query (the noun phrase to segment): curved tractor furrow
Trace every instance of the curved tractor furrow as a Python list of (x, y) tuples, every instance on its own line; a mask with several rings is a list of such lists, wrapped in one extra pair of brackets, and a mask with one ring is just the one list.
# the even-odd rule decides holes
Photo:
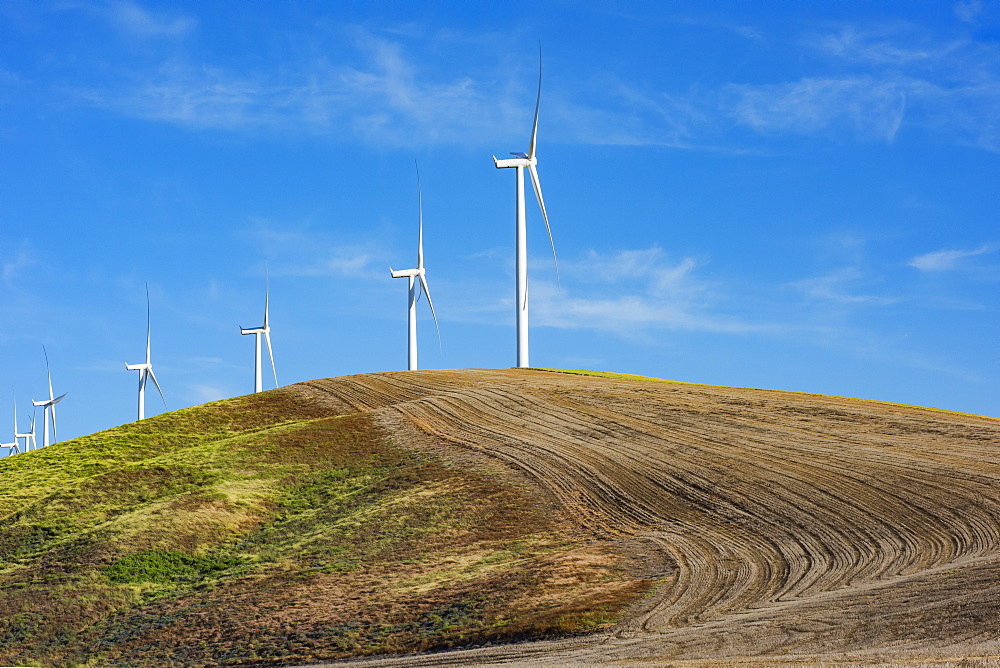
[[(670, 468), (665, 462), (649, 467), (649, 450), (640, 467), (629, 456), (614, 458), (599, 471), (585, 469), (578, 461), (594, 456), (569, 438), (560, 439), (545, 428), (542, 435), (524, 431), (524, 424), (506, 433), (508, 421), (499, 421), (484, 407), (498, 404), (477, 396), (456, 407), (454, 398), (420, 400), (397, 407), (421, 427), (437, 433), (465, 434), (459, 439), (466, 444), (486, 448), (534, 476), (560, 499), (564, 507), (579, 513), (585, 508), (605, 519), (598, 536), (636, 535), (667, 522), (683, 525), (684, 532), (675, 534), (674, 549), (681, 568), (696, 574), (698, 580), (692, 589), (677, 585), (687, 593), (674, 593), (673, 612), (660, 612), (659, 617), (674, 619), (703, 616), (768, 598), (788, 577), (789, 565), (782, 557), (781, 550), (760, 535), (732, 529), (712, 530), (713, 517), (703, 507), (713, 496), (706, 488), (682, 484), (669, 475)], [(469, 430), (470, 424), (505, 425), (502, 429)], [(509, 445), (518, 438), (526, 444), (519, 447)], [(691, 534), (700, 537), (696, 543), (684, 538)], [(574, 486), (560, 485), (560, 481), (573, 480)], [(604, 444), (606, 454), (615, 446)], [(632, 506), (628, 516), (620, 510)], [(702, 504), (690, 501), (700, 497)]]

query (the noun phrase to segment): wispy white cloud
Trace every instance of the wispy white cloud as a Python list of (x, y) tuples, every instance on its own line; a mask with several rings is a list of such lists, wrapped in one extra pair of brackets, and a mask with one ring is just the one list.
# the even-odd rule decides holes
[(882, 295), (864, 294), (862, 290), (870, 280), (858, 267), (844, 267), (826, 275), (800, 280), (791, 285), (806, 295), (809, 299), (819, 301), (830, 301), (842, 304), (848, 304), (878, 306), (885, 306), (901, 302), (901, 298)]
[(794, 82), (762, 86), (730, 85), (726, 90), (732, 98), (731, 112), (738, 123), (766, 133), (784, 132), (811, 133), (822, 130), (844, 120), (861, 134), (892, 141), (897, 133), (905, 115), (907, 100), (906, 90), (894, 82), (862, 77), (858, 78), (809, 78)]
[(499, 68), (487, 75), (490, 91), (484, 90), (484, 82), (464, 73), (457, 75), (417, 66), (400, 43), (356, 29), (352, 41), (362, 62), (331, 62), (322, 56), (295, 65), (292, 76), (284, 66), (273, 71), (235, 72), (209, 65), (193, 65), (180, 59), (164, 63), (155, 72), (136, 71), (123, 86), (76, 90), (79, 100), (130, 116), (205, 129), (245, 130), (267, 128), (329, 134), (343, 138), (392, 145), (462, 142), (489, 137), (505, 137), (509, 129), (508, 118), (513, 115), (530, 123), (529, 97), (517, 106), (498, 102), (494, 89), (496, 78), (503, 78)]
[(710, 125), (714, 111), (694, 92), (675, 94), (659, 91), (646, 91), (627, 81), (610, 81), (604, 80), (588, 85), (601, 93), (589, 95), (561, 96), (549, 102), (551, 125), (557, 128), (559, 139), (596, 145), (642, 146), (647, 145), (689, 147), (705, 141), (699, 138), (699, 131)]
[(567, 287), (560, 290), (552, 282), (534, 281), (531, 288), (532, 307), (539, 325), (568, 329), (585, 329), (610, 332), (630, 338), (641, 337), (654, 330), (667, 329), (738, 333), (772, 331), (779, 329), (771, 324), (746, 322), (739, 317), (720, 312), (720, 304), (724, 299), (715, 283), (695, 275), (700, 263), (696, 258), (669, 259), (659, 247), (619, 251), (612, 253), (589, 252), (583, 259), (565, 261), (562, 265)]
[(250, 241), (262, 247), (275, 260), (269, 261), (269, 271), (271, 276), (331, 276), (365, 278), (383, 277), (388, 267), (374, 265), (376, 259), (387, 256), (376, 241), (343, 244), (329, 235), (299, 226), (280, 226), (270, 221), (256, 220), (253, 227), (244, 234)]
[[(943, 137), (954, 142), (1000, 152), (1000, 129), (996, 124), (995, 110), (1000, 104), (1000, 49), (994, 42), (973, 40), (969, 37), (940, 39), (909, 24), (860, 28), (848, 25), (835, 32), (806, 39), (806, 44), (828, 58), (834, 67), (852, 70), (845, 79), (855, 83), (842, 91), (845, 96), (840, 105), (842, 109), (866, 109), (873, 114), (876, 127), (892, 127), (892, 106), (878, 103), (884, 92), (890, 91), (903, 97), (906, 103), (899, 111), (898, 123)], [(890, 139), (895, 136), (895, 131), (884, 135)], [(969, 12), (976, 8), (970, 3)]]
[(810, 37), (805, 40), (806, 44), (830, 56), (857, 63), (861, 62), (878, 65), (909, 66), (927, 63), (947, 66), (948, 60), (953, 54), (970, 46), (968, 41), (955, 39), (944, 41), (936, 41), (925, 35), (914, 35), (900, 26), (888, 26), (862, 30), (855, 26), (844, 26), (839, 31)]
[(648, 294), (637, 294), (606, 298), (560, 297), (549, 287), (531, 290), (538, 325), (566, 329), (580, 329), (610, 332), (630, 338), (644, 337), (650, 330), (660, 329), (739, 333), (773, 331), (779, 328), (774, 325), (746, 323), (735, 317), (709, 313), (702, 313), (690, 308), (687, 304), (655, 297)]
[(705, 295), (709, 288), (707, 283), (694, 277), (699, 261), (692, 257), (686, 257), (678, 261), (668, 261), (663, 251), (657, 245), (648, 249), (625, 250), (604, 254), (591, 250), (581, 259), (563, 263), (563, 272), (581, 282), (611, 284), (642, 282), (651, 294), (672, 297), (690, 302)]
[(181, 37), (190, 33), (196, 27), (197, 22), (194, 18), (175, 14), (171, 15), (163, 11), (155, 11), (144, 8), (137, 3), (129, 0), (123, 0), (116, 2), (112, 2), (107, 5), (105, 11), (107, 16), (114, 25), (127, 34), (137, 37)]
[(302, 262), (290, 261), (275, 262), (270, 274), (277, 276), (332, 276), (362, 278), (371, 278), (387, 273), (388, 269), (383, 267), (374, 268), (374, 256), (370, 249), (354, 246), (341, 246), (339, 247), (329, 247), (317, 250), (310, 258)]
[(973, 23), (982, 11), (983, 7), (981, 0), (959, 0), (954, 7), (954, 11), (957, 17), (962, 21), (966, 23)]
[(12, 258), (5, 261), (0, 264), (0, 278), (4, 283), (8, 283), (21, 274), (22, 271), (36, 264), (37, 260), (31, 246), (25, 242), (20, 245), (14, 254)]
[(983, 246), (973, 250), (942, 250), (928, 253), (914, 257), (907, 265), (924, 272), (940, 272), (958, 269), (964, 259), (993, 252), (994, 249), (988, 246)]
[(275, 90), (268, 90), (257, 81), (232, 75), (216, 68), (190, 66), (173, 63), (161, 67), (156, 73), (143, 72), (135, 75), (135, 84), (121, 89), (84, 89), (76, 91), (79, 99), (95, 106), (108, 108), (123, 114), (155, 121), (165, 121), (200, 128), (218, 128), (235, 129), (272, 123), (277, 120), (276, 111), (285, 105)]
[[(938, 39), (915, 30), (892, 27), (864, 30), (848, 26), (806, 38), (791, 49), (807, 48), (823, 59), (805, 59), (807, 69), (792, 79), (767, 83), (724, 83), (671, 90), (606, 72), (589, 78), (564, 71), (561, 84), (545, 89), (543, 130), (551, 140), (589, 144), (678, 146), (745, 150), (746, 137), (838, 133), (892, 143), (902, 129), (920, 129), (956, 142), (1000, 152), (1000, 130), (993, 116), (1000, 103), (1000, 54), (995, 46), (966, 39)], [(339, 28), (343, 48), (337, 56), (322, 48), (302, 49), (308, 55), (264, 69), (235, 71), (209, 63), (196, 63), (175, 53), (153, 70), (137, 68), (113, 84), (76, 89), (76, 99), (126, 115), (196, 128), (251, 131), (263, 128), (286, 132), (321, 134), (344, 140), (395, 146), (485, 143), (522, 139), (531, 119), (533, 76), (508, 62), (504, 51), (462, 36), (444, 36), (408, 26), (406, 30), (374, 32), (359, 28)], [(183, 17), (155, 15), (130, 2), (112, 5), (136, 33), (180, 34), (193, 28)], [(469, 66), (453, 68), (453, 60), (437, 58), (442, 39), (474, 51)]]

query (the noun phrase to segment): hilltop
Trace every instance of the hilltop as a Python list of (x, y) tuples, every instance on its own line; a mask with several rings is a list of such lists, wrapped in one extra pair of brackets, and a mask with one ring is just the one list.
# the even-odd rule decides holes
[[(518, 659), (553, 665), (666, 660), (709, 664), (912, 663), (969, 660), (973, 666), (999, 656), (1000, 480), (1000, 419), (837, 397), (529, 370), (453, 370), (372, 374), (320, 380), (171, 413), (0, 461), (0, 661), (11, 663), (151, 665), (293, 663), (494, 643), (485, 649), (375, 662), (389, 664), (484, 664)], [(509, 640), (547, 639), (536, 643), (504, 645)]]

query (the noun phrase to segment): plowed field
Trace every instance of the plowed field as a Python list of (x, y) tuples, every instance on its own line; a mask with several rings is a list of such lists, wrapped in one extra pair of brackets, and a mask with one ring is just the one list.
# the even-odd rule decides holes
[(487, 665), (493, 663), (675, 665), (998, 665), (1000, 638), (1000, 420), (899, 405), (808, 394), (595, 377), (527, 370), (463, 370), (375, 374), (309, 382), (288, 389), (341, 413), (371, 413), (401, 444), (519, 480), (575, 533), (629, 552), (636, 575), (657, 580), (651, 591), (613, 631), (586, 637), (374, 661), (382, 665)]

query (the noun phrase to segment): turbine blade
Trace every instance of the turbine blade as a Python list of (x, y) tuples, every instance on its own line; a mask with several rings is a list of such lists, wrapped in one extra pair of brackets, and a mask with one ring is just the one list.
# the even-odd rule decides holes
[(51, 426), (53, 434), (51, 443), (58, 442), (57, 433), (57, 428), (56, 415), (55, 404), (53, 403), (50, 407), (50, 418)]
[(426, 280), (424, 276), (420, 274), (419, 278), (420, 282), (420, 286), (427, 297), (429, 306), (431, 311), (435, 326), (439, 343), (439, 350), (443, 352), (443, 347), (442, 347), (440, 331), (436, 314)]
[(537, 138), (538, 121), (539, 115), (540, 98), (542, 79), (542, 58), (541, 45), (539, 42), (539, 71), (538, 88), (536, 100), (536, 106), (530, 144), (528, 152), (526, 157), (530, 160), (535, 157)]
[(267, 266), (265, 266), (266, 278), (265, 301), (265, 307), (263, 327), (264, 331), (268, 329), (269, 305), (269, 275), (268, 271)]
[(54, 398), (49, 363), (47, 356), (47, 352), (43, 344), (43, 354), (45, 355), (47, 374), (48, 381), (49, 387), (49, 395), (51, 401)]
[(418, 243), (417, 266), (418, 270), (423, 268), (423, 246), (422, 223), (422, 195), (419, 171), (418, 165), (415, 160), (415, 165), (417, 177), (418, 193)]
[[(150, 367), (147, 372), (149, 377), (151, 377), (160, 395), (165, 408), (166, 408), (165, 398), (159, 385), (152, 367)], [(144, 376), (145, 379), (145, 373)]]
[(150, 305), (148, 289), (148, 282), (146, 285), (147, 311), (147, 331), (146, 354), (146, 364), (150, 364), (151, 360), (150, 359), (151, 348), (150, 343)]
[(14, 427), (15, 437), (18, 432), (17, 422), (16, 415), (17, 415), (16, 396), (14, 396)]
[(278, 387), (278, 383), (276, 375), (276, 371), (274, 362), (272, 349), (269, 331), (265, 330), (264, 335), (267, 348), (274, 378), (275, 386)]
[(539, 179), (535, 165), (529, 165), (529, 171), (534, 191), (542, 213), (548, 235), (553, 256), (557, 278), (557, 283), (561, 286), (559, 275), (558, 263), (552, 234), (548, 219)]

